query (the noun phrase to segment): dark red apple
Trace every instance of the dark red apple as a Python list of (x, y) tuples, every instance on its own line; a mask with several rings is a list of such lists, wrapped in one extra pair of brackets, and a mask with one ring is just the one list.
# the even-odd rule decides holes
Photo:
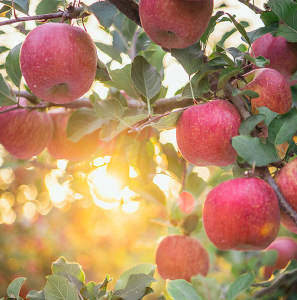
[(203, 208), (203, 220), (205, 231), (209, 239), (218, 249), (225, 250), (240, 250), (244, 251), (253, 250), (261, 250), (267, 248), (276, 238), (279, 230), (280, 222), (280, 213), (278, 201), (276, 194), (270, 185), (263, 180), (256, 178), (237, 178), (223, 182), (210, 191), (206, 198)]
[[(29, 159), (33, 156), (36, 156), (46, 148), (52, 137), (53, 133), (53, 124), (49, 115), (44, 112), (40, 112), (35, 109), (19, 109), (0, 114), (0, 122), (1, 126), (0, 137), (0, 142), (10, 154), (20, 159)], [(20, 102), (21, 106), (27, 106), (26, 99), (21, 97)], [(4, 111), (17, 105), (13, 106), (5, 107), (1, 107), (0, 111)]]
[(77, 142), (73, 142), (67, 138), (66, 131), (67, 125), (69, 118), (73, 111), (71, 110), (66, 110), (63, 108), (59, 108), (53, 110), (48, 113), (52, 119), (54, 126), (53, 136), (48, 146), (48, 150), (51, 156), (57, 159), (65, 159), (70, 161), (74, 161), (81, 160), (88, 158), (95, 152), (98, 146), (99, 134), (99, 129), (93, 132), (84, 136)]
[(97, 52), (95, 44), (87, 33), (80, 28), (61, 23), (46, 23), (35, 28), (28, 34), (21, 48), (20, 57), (20, 64), (23, 75), (27, 84), (33, 93), (38, 97), (50, 102), (61, 104), (70, 102), (84, 95), (90, 88), (95, 78), (97, 66)]
[(190, 46), (199, 40), (208, 26), (213, 10), (213, 0), (193, 1), (169, 0), (139, 0), (139, 12), (142, 25), (147, 35), (151, 38), (154, 43), (166, 48), (185, 48)]
[(239, 134), (239, 127), (241, 123), (241, 118), (236, 108), (229, 102), (225, 100), (214, 100), (204, 104), (199, 104), (191, 107), (185, 110), (177, 122), (176, 133), (177, 143), (182, 156), (189, 162), (198, 166), (208, 166), (212, 165), (219, 166), (227, 166), (233, 163), (236, 159), (237, 153), (231, 144), (231, 138)]
[[(290, 80), (291, 76), (297, 71), (297, 43), (292, 43), (288, 42), (285, 38), (280, 36), (274, 37), (269, 33), (267, 33), (255, 41), (252, 45), (252, 50), (250, 54), (256, 56), (264, 56), (265, 58), (270, 60), (270, 64), (266, 67), (276, 70), (282, 74), (287, 81), (290, 86), (291, 86), (297, 83), (297, 80)], [(258, 68), (257, 66), (253, 65), (254, 70)]]
[(157, 269), (162, 278), (167, 279), (173, 280), (178, 279), (183, 279), (190, 281), (192, 276), (195, 276), (199, 274), (206, 276), (208, 272), (209, 268), (209, 256), (205, 248), (200, 241), (194, 238), (188, 236), (178, 235), (169, 235), (162, 239), (157, 248), (156, 255), (156, 259)]

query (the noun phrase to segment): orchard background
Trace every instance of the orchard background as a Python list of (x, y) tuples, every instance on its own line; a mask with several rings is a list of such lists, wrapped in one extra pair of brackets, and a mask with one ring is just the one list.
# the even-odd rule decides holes
[[(0, 106), (3, 111), (21, 96), (26, 98), (32, 110), (51, 111), (58, 106), (76, 110), (68, 122), (67, 134), (69, 139), (76, 142), (83, 136), (99, 129), (96, 152), (83, 160), (54, 159), (46, 149), (31, 159), (17, 159), (0, 144), (0, 296), (21, 299), (27, 296), (31, 299), (140, 299), (147, 294), (146, 299), (275, 299), (297, 299), (297, 264), (293, 261), (283, 270), (266, 282), (263, 266), (275, 264), (276, 251), (220, 251), (209, 240), (203, 228), (202, 207), (206, 196), (213, 188), (230, 179), (247, 176), (258, 176), (271, 182), (271, 175), (296, 157), (296, 118), (297, 87), (292, 85), (292, 110), (281, 119), (281, 128), (275, 129), (273, 134), (284, 136), (290, 145), (273, 145), (274, 153), (248, 141), (237, 151), (242, 153), (231, 166), (195, 166), (187, 162), (178, 151), (175, 134), (177, 120), (186, 107), (221, 97), (237, 104), (239, 99), (245, 103), (241, 116), (244, 120), (251, 110), (248, 98), (258, 96), (233, 89), (229, 82), (252, 70), (251, 62), (263, 68), (268, 61), (263, 57), (256, 60), (247, 55), (252, 42), (269, 32), (283, 36), (290, 42), (297, 42), (296, 11), (297, 4), (292, 0), (249, 1), (214, 1), (214, 8), (209, 26), (199, 42), (186, 49), (167, 49), (154, 44), (139, 25), (138, 5), (132, 0), (88, 1), (69, 1), (50, 0), (34, 1), (20, 0), (8, 1), (0, 0)], [(22, 75), (19, 64), (20, 45), (32, 29), (46, 22), (68, 23), (86, 30), (96, 44), (99, 59), (95, 81), (90, 90), (80, 99), (61, 105), (44, 101), (32, 94)], [(173, 280), (167, 283), (154, 269), (157, 240), (164, 235), (186, 233), (200, 240), (206, 248), (210, 258), (210, 267), (207, 277), (197, 276), (192, 284), (185, 281)], [(241, 130), (241, 135), (255, 134), (255, 126), (266, 118), (277, 117), (272, 112), (262, 110), (262, 120), (256, 117)], [(193, 210), (178, 201), (181, 191), (188, 191), (195, 199)], [(295, 239), (296, 235), (281, 225), (278, 235)], [(200, 85), (195, 83), (196, 73), (200, 76)], [(291, 210), (292, 218), (297, 222), (296, 213)], [(281, 205), (286, 205), (286, 201), (281, 195)], [(126, 292), (116, 296), (118, 289)], [(138, 286), (133, 285), (131, 273)], [(57, 280), (55, 288), (51, 280)], [(259, 130), (256, 135), (263, 139)], [(120, 275), (133, 267), (132, 271)], [(114, 279), (107, 285), (109, 277)]]

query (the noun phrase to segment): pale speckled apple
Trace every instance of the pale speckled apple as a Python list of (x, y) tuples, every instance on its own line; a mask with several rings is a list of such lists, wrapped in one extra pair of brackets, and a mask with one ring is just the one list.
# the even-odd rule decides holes
[(199, 40), (208, 26), (213, 9), (213, 0), (192, 1), (178, 0), (140, 0), (139, 5), (139, 11), (141, 23), (146, 33), (151, 39), (155, 43), (165, 48), (185, 48), (190, 46)]
[(213, 165), (218, 166), (227, 166), (233, 163), (236, 159), (237, 153), (231, 144), (232, 137), (239, 135), (239, 129), (241, 122), (241, 118), (236, 108), (229, 101), (217, 99), (204, 104), (195, 105), (185, 110), (177, 122), (176, 135), (178, 147), (183, 157), (189, 162), (198, 166), (209, 166)]
[(276, 194), (270, 185), (263, 180), (258, 178), (236, 178), (224, 182), (218, 185), (208, 193), (203, 206), (203, 222), (206, 234), (212, 243), (220, 250), (237, 250), (241, 251), (260, 250), (267, 248), (276, 238), (279, 230), (280, 222), (280, 213), (278, 201)]
[[(32, 157), (37, 155), (45, 149), (52, 138), (53, 132), (53, 124), (51, 119), (48, 114), (36, 110), (22, 109), (17, 109), (1, 114), (0, 115), (0, 122), (1, 126), (0, 137), (0, 142), (10, 154), (20, 159), (29, 159)], [(27, 107), (26, 98), (20, 98), (20, 104)], [(17, 105), (5, 107), (1, 107), (0, 111), (4, 111)]]
[[(290, 80), (291, 76), (297, 71), (297, 43), (291, 43), (287, 41), (284, 37), (279, 36), (273, 37), (269, 32), (255, 41), (252, 45), (252, 50), (249, 54), (256, 56), (264, 56), (265, 58), (270, 60), (270, 64), (265, 67), (269, 68), (274, 69), (281, 73), (285, 78), (290, 86), (291, 86), (297, 83), (297, 80)], [(257, 69), (257, 66), (253, 65), (253, 69)]]
[[(292, 207), (297, 212), (297, 157), (295, 159), (288, 163), (276, 174), (274, 178), (282, 193), (286, 200)], [(281, 223), (289, 230), (297, 234), (297, 226), (285, 212), (281, 209)]]
[(95, 78), (97, 66), (97, 52), (95, 44), (87, 33), (80, 28), (61, 23), (46, 23), (35, 28), (28, 34), (21, 48), (20, 55), (20, 64), (22, 73), (28, 86), (35, 95), (40, 98), (47, 101), (59, 104), (68, 103), (84, 95), (90, 88)]
[(76, 161), (86, 159), (90, 157), (96, 150), (98, 146), (99, 134), (99, 130), (95, 130), (95, 131), (89, 134), (85, 135), (77, 142), (73, 142), (67, 138), (66, 130), (68, 121), (73, 111), (71, 110), (66, 110), (63, 108), (59, 108), (50, 111), (49, 114), (52, 119), (54, 126), (53, 137), (50, 142), (47, 148), (51, 156), (57, 159), (65, 159), (71, 161)]
[(158, 245), (156, 253), (156, 259), (157, 269), (162, 278), (166, 280), (167, 279), (173, 280), (178, 279), (184, 279), (190, 282), (192, 276), (195, 276), (199, 274), (206, 276), (209, 269), (209, 256), (203, 244), (198, 240), (189, 236), (177, 235), (170, 235), (163, 238)]

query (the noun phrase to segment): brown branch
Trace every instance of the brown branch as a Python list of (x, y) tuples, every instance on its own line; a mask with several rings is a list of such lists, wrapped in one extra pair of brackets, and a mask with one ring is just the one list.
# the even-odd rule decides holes
[(247, 6), (257, 14), (260, 14), (264, 11), (262, 10), (256, 6), (249, 2), (249, 0), (237, 0), (240, 2), (246, 5)]

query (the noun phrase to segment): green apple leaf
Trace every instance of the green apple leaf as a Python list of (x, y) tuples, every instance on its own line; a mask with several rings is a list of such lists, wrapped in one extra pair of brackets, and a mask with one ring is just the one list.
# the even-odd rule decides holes
[(255, 279), (255, 277), (254, 273), (250, 272), (245, 274), (244, 274), (235, 280), (230, 286), (227, 293), (227, 297), (226, 300), (234, 300), (240, 293), (244, 291), (249, 287), (251, 286)]
[(286, 162), (288, 162), (290, 158), (291, 158), (293, 153), (296, 155), (297, 155), (297, 145), (293, 139), (290, 139), (286, 142), (288, 142), (289, 146), (286, 152), (285, 158), (284, 158)]
[(159, 130), (167, 130), (174, 129), (176, 126), (176, 124), (183, 111), (181, 110), (176, 110), (178, 111), (173, 111), (168, 115), (160, 119), (155, 123), (151, 123), (151, 126)]
[[(45, 300), (45, 296), (44, 289), (43, 289), (40, 291), (31, 290), (27, 295), (26, 298), (29, 298), (31, 300)], [(97, 299), (93, 299), (91, 300), (95, 300)]]
[(197, 293), (192, 284), (183, 279), (179, 279), (177, 280), (172, 280), (167, 283), (167, 289), (170, 296), (175, 300), (202, 300), (200, 296)]
[(242, 57), (246, 54), (247, 53), (245, 53), (234, 47), (230, 47), (226, 49), (227, 52), (231, 54), (234, 58), (235, 59)]
[(189, 76), (196, 72), (201, 68), (203, 60), (204, 52), (201, 48), (199, 44), (200, 43), (196, 43), (191, 46), (187, 48), (179, 49), (172, 49), (171, 51), (171, 55), (177, 59), (181, 64)]
[(160, 90), (162, 85), (162, 80), (160, 75), (154, 67), (150, 65), (146, 59), (142, 56), (138, 55), (134, 59), (131, 70), (131, 78), (133, 83), (139, 92), (148, 99), (152, 99)]
[(258, 28), (258, 29), (248, 32), (247, 33), (247, 34), (249, 38), (251, 43), (252, 43), (259, 38), (264, 35), (268, 33), (273, 33), (271, 32), (277, 31), (278, 27), (279, 27), (279, 23), (277, 22), (270, 24), (267, 26)]
[(122, 60), (121, 53), (117, 48), (111, 45), (107, 45), (99, 42), (95, 42), (95, 44), (101, 51), (105, 53), (109, 56), (114, 60), (122, 64)]
[(200, 176), (199, 178), (199, 173), (191, 172), (191, 173), (187, 175), (186, 179), (185, 190), (190, 193), (197, 199), (202, 193), (207, 185), (207, 184)]
[(285, 114), (276, 116), (272, 121), (269, 126), (268, 129), (268, 139), (271, 143), (275, 145), (284, 143), (285, 142), (294, 136), (297, 130), (297, 109), (295, 108), (291, 108), (291, 110)]
[(20, 86), (22, 75), (20, 67), (20, 51), (22, 44), (23, 43), (21, 43), (17, 45), (12, 49), (11, 49), (8, 55), (7, 54), (5, 65), (7, 73), (10, 78), (14, 84), (18, 87)]
[(224, 87), (224, 86), (232, 77), (237, 75), (238, 74), (244, 73), (244, 70), (240, 68), (230, 67), (223, 69), (219, 76), (217, 88), (219, 89)]
[(94, 289), (97, 284), (93, 282), (89, 282), (82, 288), (81, 293), (81, 295), (85, 298), (91, 300), (97, 300), (94, 290)]
[(7, 18), (9, 18), (10, 19), (12, 15), (12, 8), (10, 6), (4, 5), (0, 10), (0, 17)]
[(15, 279), (9, 284), (9, 285), (7, 289), (7, 294), (10, 298), (21, 299), (19, 296), (20, 290), (22, 286), (26, 280), (26, 278), (24, 277), (20, 277)]
[(97, 299), (105, 295), (107, 290), (108, 283), (112, 281), (112, 277), (111, 279), (109, 275), (106, 275), (106, 276), (103, 282), (99, 284), (97, 284), (94, 288), (94, 292), (96, 299)]
[(204, 33), (200, 39), (205, 45), (210, 35), (213, 31), (216, 25), (218, 19), (225, 14), (223, 11), (218, 11), (215, 15), (211, 17), (210, 21), (207, 28)]
[(10, 50), (10, 49), (4, 46), (0, 46), (0, 54)]
[[(36, 8), (35, 13), (36, 15), (40, 15), (50, 13), (57, 10), (58, 6), (62, 4), (63, 1), (61, 0), (44, 0), (40, 1)], [(37, 21), (37, 24), (41, 24), (43, 23), (38, 23)]]
[(280, 160), (277, 154), (274, 146), (269, 144), (270, 145), (263, 144), (259, 138), (249, 136), (245, 136), (241, 135), (242, 136), (236, 136), (232, 138), (232, 145), (239, 155), (244, 159), (251, 165), (253, 165), (255, 161), (256, 166), (264, 166), (270, 163), (276, 162)]
[(129, 64), (124, 67), (124, 68), (111, 71), (110, 70), (110, 75), (112, 79), (112, 81), (105, 82), (104, 84), (110, 87), (114, 87), (120, 90), (124, 90), (129, 96), (135, 99), (139, 99), (140, 98), (140, 94), (136, 88), (135, 87), (131, 79), (131, 68), (132, 66), (133, 65)]
[(281, 36), (287, 39), (288, 42), (295, 43), (297, 42), (297, 30), (295, 30), (288, 26), (284, 24), (280, 24), (277, 33), (276, 32), (275, 36)]
[(262, 114), (256, 114), (251, 116), (250, 116), (244, 120), (241, 124), (239, 128), (240, 135), (249, 135), (258, 123), (259, 123), (264, 120), (265, 120), (266, 116)]
[(276, 12), (270, 11), (263, 11), (261, 14), (261, 18), (263, 22), (265, 25), (266, 26), (267, 26), (274, 23), (279, 22), (279, 17), (274, 13)]
[(253, 98), (259, 98), (259, 94), (257, 92), (250, 90), (244, 90), (242, 91), (235, 87), (234, 86), (232, 93), (233, 96), (243, 96), (241, 95), (249, 97), (250, 99)]
[(225, 53), (221, 53), (224, 51), (225, 52), (226, 50), (224, 48), (217, 45), (216, 46), (217, 51), (214, 51), (211, 55), (210, 57), (212, 58), (215, 57), (222, 57), (228, 65), (235, 68), (236, 66), (237, 68), (237, 66), (233, 60), (227, 55)]
[(95, 80), (102, 81), (107, 81), (111, 80), (111, 78), (109, 74), (108, 70), (104, 63), (97, 57), (97, 66)]
[(245, 58), (249, 60), (255, 65), (259, 67), (266, 67), (264, 66), (269, 65), (270, 61), (264, 57), (263, 56), (259, 56), (255, 58), (255, 57), (252, 56), (248, 53), (244, 55), (244, 59)]
[(207, 278), (199, 274), (194, 277), (191, 278), (191, 284), (192, 282), (194, 288), (199, 295), (202, 299), (203, 300), (210, 300), (208, 299), (214, 300), (218, 300), (220, 297), (221, 293), (221, 289), (218, 283), (215, 279), (209, 278)]
[(272, 111), (268, 108), (264, 106), (262, 107), (258, 107), (257, 110), (258, 110), (260, 114), (264, 114), (266, 117), (264, 121), (264, 123), (268, 126), (275, 117), (279, 115), (278, 114)]
[(18, 103), (17, 102), (15, 95), (12, 96), (11, 92), (7, 83), (4, 79), (1, 73), (0, 76), (0, 106), (10, 106)]
[(69, 282), (66, 278), (60, 275), (52, 275), (45, 277), (47, 278), (47, 282), (44, 289), (46, 299), (57, 300), (65, 299), (70, 300), (79, 300), (78, 294), (77, 291), (77, 287), (73, 284)]
[[(15, 9), (23, 13), (28, 15), (29, 7), (29, 0), (14, 0)], [(8, 5), (8, 6), (12, 7), (12, 1), (10, 0), (11, 1), (4, 0), (0, 0), (0, 4)]]
[(109, 100), (101, 101), (95, 101), (94, 106), (95, 110), (97, 114), (101, 119), (105, 119), (120, 120), (123, 118), (124, 112), (123, 108), (120, 102), (116, 99), (107, 99)]
[(227, 13), (226, 13), (229, 17), (235, 26), (237, 30), (238, 30), (246, 42), (250, 45), (251, 45), (251, 43), (247, 34), (245, 30), (243, 25), (237, 22), (233, 16), (231, 14)]

